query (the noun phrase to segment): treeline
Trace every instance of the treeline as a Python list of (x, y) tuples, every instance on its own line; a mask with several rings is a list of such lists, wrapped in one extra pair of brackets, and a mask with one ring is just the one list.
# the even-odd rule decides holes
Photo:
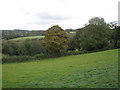
[(54, 26), (45, 31), (44, 32), (45, 38), (44, 38), (40, 40), (34, 39), (36, 40), (25, 40), (15, 41), (3, 40), (3, 49), (2, 47), (3, 55), (3, 63), (8, 62), (18, 62), (32, 60), (38, 60), (46, 58), (56, 57), (70, 55), (74, 55), (87, 53), (92, 52), (100, 51), (117, 48), (120, 48), (120, 26), (117, 26), (113, 24), (107, 24), (104, 20), (103, 18), (95, 17), (89, 20), (89, 24), (86, 25), (82, 28), (76, 29), (76, 34), (69, 34), (69, 33), (71, 30), (68, 32), (57, 25)]
[[(20, 62), (20, 61), (33, 60), (36, 59), (35, 57), (37, 57), (37, 59), (41, 59), (41, 57), (43, 57), (44, 53), (45, 53), (45, 47), (43, 46), (42, 39), (41, 40), (40, 39), (38, 40), (37, 38), (36, 40), (31, 40), (31, 39), (28, 39), (28, 40), (20, 40), (20, 41), (15, 41), (13, 40), (13, 41), (4, 40), (2, 41), (2, 53), (3, 53), (3, 59), (2, 59), (2, 63), (5, 63), (5, 62)], [(39, 55), (37, 55), (38, 53)], [(38, 58), (40, 56), (40, 58)]]
[(4, 54), (7, 54), (12, 56), (13, 55), (22, 55), (20, 56), (24, 55), (28, 55), (32, 56), (40, 53), (44, 53), (45, 51), (42, 41), (42, 38), (41, 40), (37, 39), (35, 40), (27, 39), (29, 40), (25, 40), (21, 41), (23, 40), (17, 41), (13, 41), (15, 40), (11, 41), (3, 40), (3, 44), (2, 42), (3, 45), (2, 50)]
[(33, 31), (26, 30), (22, 30), (17, 29), (13, 30), (2, 30), (2, 39), (8, 40), (11, 39), (19, 37), (23, 37), (32, 36), (36, 36), (40, 35), (40, 36), (44, 35), (44, 31), (42, 30), (31, 30)]
[[(7, 40), (19, 37), (23, 37), (36, 36), (44, 36), (44, 31), (42, 30), (35, 30), (29, 31), (31, 30), (24, 30), (16, 29), (14, 30), (1, 30), (0, 32), (1, 34), (0, 35), (3, 35), (1, 36), (2, 38), (3, 39)], [(76, 31), (72, 29), (66, 29), (65, 31), (69, 33), (72, 32)]]
[(120, 27), (115, 27), (114, 29), (110, 29), (107, 25), (96, 25), (90, 24), (84, 27), (85, 28), (78, 29), (75, 36), (70, 40), (69, 45), (69, 50), (77, 50), (75, 49), (90, 51), (94, 51), (104, 49), (102, 50), (107, 49), (116, 48), (120, 48)]

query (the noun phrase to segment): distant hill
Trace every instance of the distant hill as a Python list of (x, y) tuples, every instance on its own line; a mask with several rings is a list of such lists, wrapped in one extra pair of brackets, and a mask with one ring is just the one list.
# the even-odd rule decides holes
[(40, 34), (40, 36), (44, 35), (44, 31), (42, 30), (31, 30), (33, 31), (26, 30), (22, 30), (16, 29), (14, 30), (1, 30), (2, 32), (2, 39), (6, 39), (7, 40), (15, 38), (22, 37), (35, 36), (39, 36)]

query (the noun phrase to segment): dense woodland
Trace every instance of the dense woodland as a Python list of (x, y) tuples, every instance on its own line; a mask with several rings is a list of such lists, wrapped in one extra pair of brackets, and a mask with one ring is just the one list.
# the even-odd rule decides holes
[[(113, 23), (107, 24), (104, 20), (103, 18), (97, 17), (92, 17), (84, 27), (73, 30), (74, 29), (68, 29), (64, 30), (60, 27), (57, 25), (52, 26), (52, 27), (47, 30), (44, 31), (40, 30), (36, 31), (20, 30), (3, 30), (2, 33), (2, 47), (3, 59), (3, 63), (10, 62), (20, 62), (30, 60), (40, 60), (46, 58), (58, 57), (62, 56), (71, 55), (82, 54), (92, 52), (100, 51), (117, 48), (120, 48), (120, 27)], [(21, 37), (26, 37), (28, 36), (45, 36), (45, 38), (37, 39), (15, 40), (11, 40), (14, 38)], [(76, 32), (75, 34), (71, 33), (69, 32)]]

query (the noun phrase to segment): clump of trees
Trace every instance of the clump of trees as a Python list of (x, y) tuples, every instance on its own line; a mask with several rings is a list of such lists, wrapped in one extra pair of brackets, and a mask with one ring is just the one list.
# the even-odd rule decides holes
[(10, 55), (13, 56), (11, 55), (15, 55), (19, 56), (17, 55), (21, 56), (24, 55), (28, 55), (32, 56), (37, 54), (41, 54), (45, 53), (45, 49), (43, 45), (42, 40), (27, 40), (21, 41), (23, 40), (19, 41), (11, 41), (3, 40), (3, 44), (2, 42), (3, 45), (2, 50), (4, 54)]
[(45, 55), (46, 50), (42, 42), (42, 40), (37, 40), (39, 39), (34, 40), (28, 39), (29, 40), (24, 40), (16, 41), (12, 40), (14, 41), (10, 40), (12, 41), (4, 40), (2, 42), (2, 54), (3, 52), (2, 59), (2, 63), (11, 62), (19, 62), (33, 60), (39, 60), (47, 57)]
[(103, 18), (95, 17), (93, 19), (92, 17), (89, 21), (89, 24), (82, 28), (78, 29), (76, 34), (71, 41), (70, 45), (73, 50), (75, 49), (82, 50), (92, 51), (108, 49), (113, 48), (111, 47), (110, 46), (111, 43), (109, 42), (114, 39), (116, 40), (120, 39), (118, 37), (120, 36), (114, 34), (118, 34), (118, 33), (120, 30), (116, 28), (116, 31), (111, 29), (108, 24), (107, 25)]

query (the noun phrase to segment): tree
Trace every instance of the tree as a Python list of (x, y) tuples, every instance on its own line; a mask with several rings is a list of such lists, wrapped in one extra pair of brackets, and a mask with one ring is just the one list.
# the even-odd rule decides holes
[(120, 48), (120, 43), (117, 42), (120, 42), (120, 26), (115, 26), (114, 33), (113, 34), (114, 46), (115, 47), (116, 47)]
[(117, 26), (117, 22), (115, 21), (116, 22), (111, 22), (109, 25), (111, 29), (112, 35), (111, 36), (111, 40), (113, 40), (115, 49), (116, 47), (119, 48), (120, 48), (120, 26)]
[(106, 24), (103, 18), (99, 17), (94, 17), (89, 20), (89, 24), (98, 25), (105, 25)]
[(77, 32), (74, 36), (70, 38), (68, 45), (68, 50), (76, 50), (76, 49), (80, 50), (80, 34), (82, 29), (78, 29), (76, 30)]
[(25, 39), (24, 44), (26, 51), (27, 56), (28, 55), (32, 55), (41, 54), (45, 53), (45, 47), (43, 45), (42, 40), (26, 40)]
[(44, 44), (46, 48), (47, 52), (50, 56), (58, 56), (63, 52), (61, 51), (65, 51), (67, 49), (68, 37), (69, 37), (65, 31), (60, 27), (58, 25), (54, 25), (56, 26), (53, 26), (46, 31), (45, 30), (45, 35)]
[(109, 29), (103, 25), (98, 25), (100, 26), (96, 25), (89, 25), (83, 29), (83, 33), (81, 35), (81, 40), (80, 38), (81, 43), (82, 44), (80, 44), (82, 48), (88, 50), (92, 50), (101, 49), (107, 46), (108, 42), (109, 33), (108, 32)]
[(88, 51), (101, 49), (107, 46), (108, 45), (109, 37), (109, 28), (105, 22), (104, 23), (104, 19), (98, 18), (93, 18), (89, 20), (90, 24), (87, 25), (83, 28), (77, 31), (76, 37), (80, 38), (78, 40), (79, 43), (78, 44), (81, 49), (82, 50), (86, 50)]

